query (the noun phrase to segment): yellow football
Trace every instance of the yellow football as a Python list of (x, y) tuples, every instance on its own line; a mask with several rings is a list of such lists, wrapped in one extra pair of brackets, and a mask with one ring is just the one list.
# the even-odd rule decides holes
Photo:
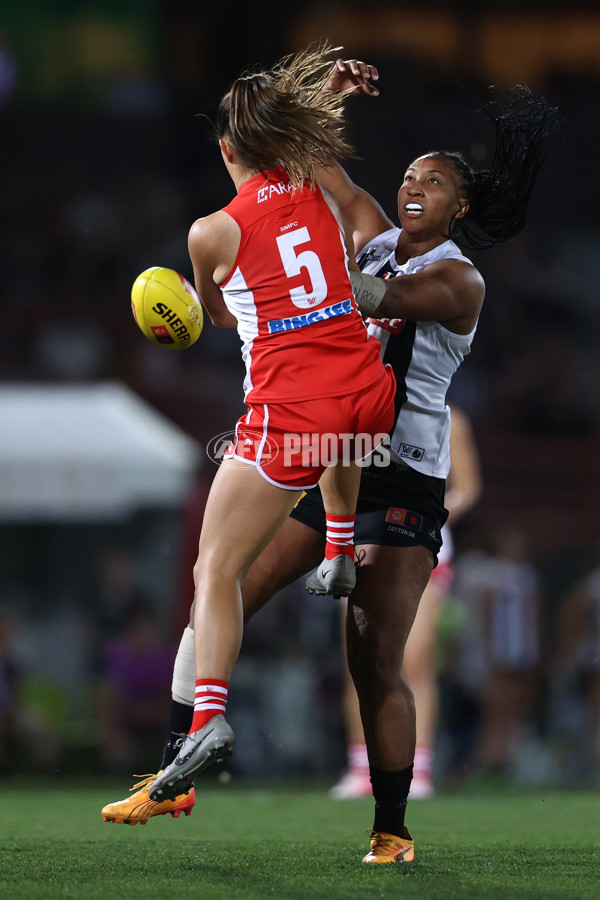
[(200, 336), (203, 326), (203, 310), (198, 296), (192, 285), (181, 275), (172, 269), (155, 266), (144, 271), (136, 279), (132, 287), (131, 304), (135, 320), (142, 333), (152, 342), (171, 349), (185, 349), (193, 345)]

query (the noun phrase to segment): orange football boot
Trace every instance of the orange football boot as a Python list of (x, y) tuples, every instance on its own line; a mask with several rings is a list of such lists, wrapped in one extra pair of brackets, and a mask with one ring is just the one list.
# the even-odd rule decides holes
[(371, 837), (370, 851), (362, 860), (366, 863), (385, 863), (408, 862), (414, 861), (414, 842), (405, 826), (403, 838), (398, 836), (383, 832), (368, 831), (367, 835)]
[(195, 804), (195, 789), (192, 785), (190, 790), (179, 795), (173, 800), (154, 801), (149, 798), (148, 790), (161, 772), (144, 776), (133, 776), (144, 779), (134, 785), (129, 791), (136, 791), (129, 797), (106, 806), (102, 810), (103, 821), (133, 825), (138, 823), (144, 825), (153, 816), (169, 814), (175, 818), (179, 817), (182, 811), (186, 816), (190, 815)]

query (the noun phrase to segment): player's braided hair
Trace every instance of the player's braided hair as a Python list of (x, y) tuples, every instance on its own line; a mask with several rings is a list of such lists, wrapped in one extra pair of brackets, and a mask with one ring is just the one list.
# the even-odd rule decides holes
[(544, 98), (532, 92), (528, 87), (521, 85), (492, 97), (493, 88), (490, 88), (490, 98), (483, 108), (495, 127), (495, 144), (490, 169), (475, 172), (459, 152), (435, 151), (424, 155), (450, 160), (464, 180), (463, 188), (469, 201), (469, 210), (463, 218), (452, 220), (450, 230), (455, 241), (468, 249), (485, 249), (509, 239), (521, 231), (525, 225), (528, 205), (540, 167), (551, 150), (559, 131), (561, 120), (557, 109), (549, 106)]
[(225, 138), (233, 145), (242, 163), (259, 171), (281, 165), (286, 169), (293, 185), (299, 187), (307, 180), (314, 186), (316, 168), (331, 162), (331, 157), (346, 158), (355, 154), (344, 138), (343, 106), (346, 92), (336, 93), (325, 91), (324, 87), (332, 68), (331, 54), (342, 49), (325, 43), (287, 56), (267, 71), (245, 73), (236, 80), (220, 102), (216, 124), (217, 138)]

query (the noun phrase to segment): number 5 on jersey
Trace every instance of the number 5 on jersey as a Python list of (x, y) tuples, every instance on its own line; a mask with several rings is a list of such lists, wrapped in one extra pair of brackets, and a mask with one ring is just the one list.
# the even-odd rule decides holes
[(290, 288), (289, 293), (292, 301), (296, 307), (303, 309), (315, 307), (319, 305), (326, 299), (328, 292), (327, 284), (320, 259), (314, 251), (309, 249), (297, 251), (297, 247), (309, 243), (311, 239), (307, 228), (303, 227), (292, 231), (287, 232), (275, 238), (287, 278), (295, 278), (302, 273), (303, 268), (307, 271), (312, 287), (311, 292), (306, 292), (304, 285)]

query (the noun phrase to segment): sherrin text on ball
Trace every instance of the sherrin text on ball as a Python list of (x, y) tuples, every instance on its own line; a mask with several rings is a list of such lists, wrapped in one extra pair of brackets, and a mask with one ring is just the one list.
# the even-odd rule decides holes
[(194, 288), (184, 277), (174, 270), (168, 268), (155, 266), (144, 271), (136, 278), (132, 287), (131, 304), (135, 321), (142, 332), (151, 342), (173, 349), (185, 349), (193, 345), (201, 334), (203, 326), (203, 310), (198, 296)]

